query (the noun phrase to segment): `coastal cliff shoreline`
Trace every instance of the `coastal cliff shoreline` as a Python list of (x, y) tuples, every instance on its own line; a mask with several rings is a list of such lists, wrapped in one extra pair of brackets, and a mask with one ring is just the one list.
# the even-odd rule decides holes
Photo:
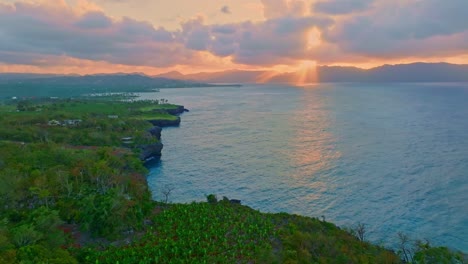
[(145, 164), (150, 161), (155, 160), (159, 160), (162, 154), (162, 150), (164, 146), (161, 142), (161, 136), (162, 128), (167, 127), (176, 127), (180, 125), (181, 119), (179, 115), (190, 111), (180, 104), (175, 109), (158, 110), (154, 110), (153, 112), (158, 113), (166, 113), (177, 117), (173, 120), (163, 119), (152, 119), (146, 120), (154, 126), (147, 131), (159, 141), (155, 143), (139, 146), (141, 153), (139, 157)]
[[(368, 243), (384, 252), (382, 256), (384, 256), (395, 261), (404, 261), (400, 263), (408, 263), (404, 259), (394, 258), (393, 257), (398, 255), (398, 248), (387, 248), (381, 245), (378, 245), (370, 241), (366, 241), (357, 235), (357, 227), (351, 227), (345, 228), (337, 226), (330, 222), (326, 222), (325, 219), (321, 220), (321, 221), (316, 218), (291, 214), (280, 213), (289, 216), (288, 222), (297, 217), (303, 221), (304, 219), (308, 219), (312, 221), (317, 221), (324, 225), (331, 225), (338, 230), (354, 238), (353, 242), (358, 241), (361, 243)], [(172, 115), (176, 115), (177, 117), (176, 121), (152, 119), (147, 121), (154, 125), (148, 132), (159, 140), (161, 140), (161, 135), (164, 127), (172, 127), (180, 125), (181, 119), (179, 115), (185, 112), (190, 112), (185, 107), (180, 105), (175, 109), (171, 109), (164, 112)], [(468, 254), (461, 252), (456, 249), (444, 247), (445, 246), (434, 247), (427, 242), (426, 248), (417, 248), (417, 245), (412, 249), (422, 256), (431, 250), (434, 250), (437, 254), (446, 255), (448, 259), (463, 259), (464, 263), (468, 260)], [(163, 144), (159, 141), (158, 143), (146, 145), (147, 149), (149, 153), (146, 159), (144, 159), (144, 165), (148, 168), (155, 166), (162, 156), (161, 152), (163, 148)], [(223, 200), (217, 201), (216, 195), (212, 194), (208, 196), (207, 195), (208, 203), (216, 203), (233, 206), (241, 204), (241, 200), (233, 199), (229, 199), (223, 196)], [(247, 210), (256, 210), (248, 206), (242, 205)], [(215, 202), (210, 201), (208, 197), (214, 198)], [(332, 238), (333, 234), (326, 234)], [(157, 110), (157, 112), (164, 113), (160, 110)], [(310, 222), (308, 225), (312, 225)]]
[[(233, 233), (233, 243), (229, 245), (230, 250), (235, 249), (237, 253), (232, 256), (235, 260), (244, 259), (248, 262), (253, 259), (268, 263), (266, 260), (276, 259), (278, 263), (290, 260), (302, 259), (304, 263), (310, 263), (321, 260), (325, 263), (335, 263), (336, 259), (358, 260), (350, 263), (397, 263), (409, 263), (400, 259), (396, 251), (364, 241), (364, 233), (361, 238), (352, 230), (344, 230), (332, 223), (316, 218), (283, 213), (266, 214), (241, 204), (240, 200), (229, 199), (225, 197), (218, 200), (215, 194), (207, 195), (207, 203), (197, 203), (185, 204), (168, 202), (167, 198), (172, 190), (168, 189), (165, 201), (159, 202), (152, 200), (152, 214), (143, 220), (143, 233), (158, 228), (170, 237), (148, 236), (151, 245), (150, 249), (140, 250), (145, 245), (133, 235), (126, 235), (127, 246), (119, 247), (123, 243), (115, 242), (118, 246), (91, 250), (89, 259), (105, 259), (111, 263), (131, 255), (132, 261), (139, 259), (145, 259), (149, 253), (160, 259), (170, 256), (185, 260), (204, 259), (217, 260), (218, 256), (207, 252), (202, 252), (196, 255), (183, 253), (197, 250), (190, 241), (194, 241), (203, 237), (207, 232), (205, 228), (199, 229), (200, 233), (191, 225), (200, 223), (208, 219), (217, 227), (210, 229), (214, 232), (208, 236), (216, 239), (226, 239), (225, 234), (237, 230), (242, 233)], [(159, 119), (147, 119), (153, 126), (146, 131), (160, 141), (154, 143), (141, 146), (144, 150), (141, 157), (150, 159), (142, 159), (145, 167), (157, 166), (163, 146), (160, 140), (163, 128), (172, 125), (157, 126), (153, 123), (162, 124)], [(244, 229), (248, 225), (250, 234), (255, 243), (253, 248), (245, 248), (245, 243), (235, 244), (236, 238), (245, 236)], [(448, 254), (449, 258), (459, 258), (445, 248), (431, 248), (419, 249), (423, 257), (427, 250), (437, 250), (438, 254)], [(205, 240), (202, 248), (213, 246), (213, 252), (226, 252), (222, 244), (217, 243), (213, 244), (213, 240)], [(174, 247), (186, 249), (175, 254), (166, 252), (159, 245), (167, 246), (167, 241), (174, 241)], [(234, 261), (223, 254), (222, 263), (230, 263)], [(175, 114), (179, 115), (186, 111), (182, 105)], [(183, 239), (171, 240), (181, 234), (188, 234)], [(322, 248), (324, 253), (317, 254), (314, 248)], [(173, 226), (179, 227), (174, 234)], [(310, 245), (307, 249), (301, 245)], [(292, 256), (287, 252), (296, 252)], [(178, 125), (181, 117), (177, 116)], [(249, 255), (243, 254), (250, 251)], [(226, 226), (226, 218), (229, 222)], [(277, 234), (275, 230), (281, 230)], [(262, 253), (267, 252), (268, 256)]]

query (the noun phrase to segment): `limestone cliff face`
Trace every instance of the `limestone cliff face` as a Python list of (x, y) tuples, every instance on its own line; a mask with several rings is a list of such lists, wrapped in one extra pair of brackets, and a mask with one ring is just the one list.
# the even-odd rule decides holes
[(143, 161), (146, 161), (153, 158), (158, 158), (161, 156), (161, 152), (163, 148), (163, 144), (161, 142), (157, 142), (157, 143), (150, 144), (142, 146), (141, 147), (140, 159)]
[(169, 109), (154, 109), (153, 112), (156, 113), (165, 113), (173, 115), (179, 115), (185, 112), (189, 112), (190, 111), (183, 106), (179, 105), (175, 107), (177, 108)]
[(151, 135), (159, 140), (161, 140), (161, 134), (162, 128), (157, 126), (155, 126), (149, 130), (148, 131)]
[(140, 146), (138, 147), (141, 149), (140, 158), (142, 161), (147, 161), (153, 159), (159, 159), (161, 155), (161, 152), (163, 148), (163, 144), (160, 142), (161, 138), (161, 134), (162, 128), (158, 126), (155, 126), (148, 130), (148, 131), (152, 136), (156, 138), (159, 142), (154, 143)]
[(186, 110), (184, 106), (177, 106), (177, 108), (173, 109), (164, 110), (168, 113), (172, 115), (178, 115), (189, 111), (187, 108)]
[[(176, 115), (178, 115), (189, 111), (183, 106), (178, 106), (174, 109), (164, 110), (162, 112), (177, 116), (174, 120), (161, 119), (147, 120), (154, 126), (147, 131), (154, 137), (161, 141), (161, 137), (162, 127), (175, 126), (179, 126), (181, 121), (180, 117)], [(156, 142), (156, 143), (145, 145), (140, 146), (141, 151), (140, 158), (143, 161), (147, 161), (154, 158), (159, 159), (161, 155), (161, 152), (163, 148), (163, 144), (160, 142)], [(155, 110), (155, 112), (159, 112), (162, 110)]]
[(155, 126), (162, 127), (175, 126), (179, 126), (181, 121), (180, 117), (177, 116), (176, 119), (172, 120), (147, 120)]

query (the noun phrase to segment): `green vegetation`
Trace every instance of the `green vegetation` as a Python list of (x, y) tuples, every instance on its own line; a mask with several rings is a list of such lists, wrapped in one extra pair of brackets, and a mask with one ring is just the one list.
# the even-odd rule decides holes
[(273, 239), (275, 232), (273, 224), (268, 217), (247, 207), (239, 206), (232, 206), (227, 202), (223, 204), (196, 203), (190, 204), (177, 204), (166, 206), (158, 205), (157, 210), (151, 218), (152, 224), (147, 232), (140, 240), (124, 248), (112, 247), (102, 251), (90, 249), (85, 254), (87, 259), (94, 263), (96, 259), (101, 263), (148, 263), (189, 263), (193, 262), (206, 263), (230, 263), (254, 261), (271, 251), (270, 239)]
[(5, 105), (0, 118), (0, 138), (4, 140), (27, 142), (42, 142), (66, 144), (77, 146), (81, 145), (90, 146), (122, 146), (122, 138), (132, 137), (132, 146), (157, 142), (158, 141), (146, 132), (153, 126), (146, 120), (177, 120), (176, 116), (168, 114), (164, 111), (177, 108), (177, 106), (169, 104), (160, 105), (158, 101), (136, 101), (132, 102), (88, 100), (40, 100), (36, 101), (18, 101), (17, 110)]
[(182, 109), (178, 106), (156, 101), (116, 101), (92, 99), (74, 100), (50, 100), (20, 101), (15, 105), (4, 105), (0, 107), (0, 211), (0, 263), (231, 263), (402, 263), (401, 259), (418, 263), (462, 263), (462, 257), (444, 248), (435, 248), (420, 242), (416, 248), (409, 246), (406, 237), (398, 255), (391, 251), (364, 241), (364, 224), (354, 235), (327, 222), (312, 218), (286, 214), (265, 214), (224, 198), (220, 200), (213, 194), (207, 196), (207, 203), (167, 204), (167, 197), (173, 188), (165, 189), (166, 203), (152, 201), (145, 178), (147, 171), (139, 157), (141, 145), (158, 143), (158, 139), (147, 131), (153, 126), (144, 119), (163, 120), (175, 117), (165, 112)]
[(147, 188), (144, 175), (146, 171), (139, 160), (130, 152), (123, 149), (104, 147), (88, 149), (69, 147), (52, 143), (37, 143), (23, 144), (3, 141), (0, 145), (0, 207), (0, 249), (1, 263), (14, 263), (21, 260), (27, 263), (39, 263), (43, 261), (52, 261), (54, 257), (73, 259), (65, 248), (73, 243), (72, 237), (65, 232), (66, 224), (96, 236), (101, 236), (111, 238), (124, 230), (140, 228), (143, 219), (150, 209), (150, 194)]
[(103, 263), (178, 263), (358, 263), (399, 263), (399, 258), (391, 252), (364, 242), (357, 241), (355, 237), (331, 224), (315, 219), (285, 214), (264, 214), (245, 206), (230, 204), (229, 199), (214, 204), (212, 200), (208, 203), (177, 204), (158, 207), (159, 211), (152, 218), (153, 223), (149, 230), (143, 238), (132, 244), (124, 247), (112, 247), (101, 251), (90, 249), (83, 255), (86, 261)]
[(170, 114), (162, 113), (154, 114), (156, 113), (148, 113), (144, 114), (141, 114), (135, 117), (134, 118), (134, 119), (139, 120), (149, 120), (153, 119), (164, 120), (177, 120), (177, 116), (175, 116)]
[[(110, 241), (120, 238), (124, 232), (142, 229), (145, 217), (149, 214), (153, 205), (145, 179), (147, 171), (138, 157), (141, 145), (160, 142), (147, 131), (153, 126), (140, 115), (151, 116), (139, 108), (149, 109), (153, 106), (158, 109), (172, 109), (176, 106), (167, 104), (161, 105), (156, 101), (121, 102), (117, 101), (83, 100), (48, 100), (38, 99), (34, 101), (18, 101), (15, 106), (11, 104), (1, 106), (0, 122), (0, 263), (76, 263), (76, 259), (71, 253), (70, 249), (95, 240)], [(166, 117), (167, 113), (155, 112), (151, 117), (157, 120), (159, 116)]]

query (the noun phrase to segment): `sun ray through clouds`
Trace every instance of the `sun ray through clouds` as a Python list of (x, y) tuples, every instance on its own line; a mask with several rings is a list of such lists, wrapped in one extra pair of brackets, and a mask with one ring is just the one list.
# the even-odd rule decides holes
[(298, 69), (296, 72), (294, 80), (292, 80), (293, 83), (297, 85), (304, 85), (312, 83), (316, 83), (320, 80), (318, 78), (317, 67), (317, 63), (314, 61), (308, 60), (304, 60), (298, 65)]

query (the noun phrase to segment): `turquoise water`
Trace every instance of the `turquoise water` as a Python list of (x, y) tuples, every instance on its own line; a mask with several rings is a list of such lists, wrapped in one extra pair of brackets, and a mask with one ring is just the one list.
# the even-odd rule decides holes
[(185, 105), (191, 111), (182, 115), (182, 125), (177, 128), (165, 128), (162, 135), (164, 146), (163, 155), (159, 164), (151, 169), (148, 181), (156, 200), (161, 200), (163, 186), (171, 184), (174, 188), (169, 200), (175, 202), (187, 202), (203, 200), (205, 195), (211, 193), (241, 200), (245, 204), (265, 212), (285, 212), (324, 218), (341, 226), (352, 226), (359, 222), (367, 224), (369, 240), (391, 246), (395, 243), (399, 231), (414, 238), (428, 239), (437, 245), (445, 245), (468, 253), (468, 84), (327, 84), (307, 87), (267, 86), (255, 85), (236, 88), (163, 89), (158, 93), (142, 94), (142, 98), (164, 98), (174, 103)]

